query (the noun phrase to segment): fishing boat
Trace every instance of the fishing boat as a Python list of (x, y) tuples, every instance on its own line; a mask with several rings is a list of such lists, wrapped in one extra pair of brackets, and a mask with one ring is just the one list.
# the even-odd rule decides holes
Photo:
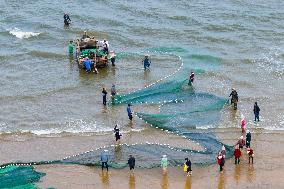
[(89, 59), (94, 63), (92, 69), (96, 70), (96, 68), (100, 68), (105, 67), (107, 66), (110, 59), (116, 55), (113, 51), (109, 51), (109, 46), (108, 41), (104, 40), (100, 41), (94, 38), (91, 38), (87, 36), (87, 37), (81, 39), (77, 39), (75, 46), (76, 46), (76, 57), (75, 55), (78, 64), (80, 68), (84, 68), (84, 60), (88, 58)]

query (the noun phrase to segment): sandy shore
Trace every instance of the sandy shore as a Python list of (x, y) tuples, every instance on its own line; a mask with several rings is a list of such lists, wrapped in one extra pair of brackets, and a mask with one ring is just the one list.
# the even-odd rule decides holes
[[(252, 141), (252, 145), (255, 151), (255, 159), (253, 165), (249, 165), (247, 155), (243, 154), (240, 165), (234, 165), (234, 159), (232, 158), (226, 161), (225, 170), (223, 174), (219, 173), (217, 164), (204, 167), (199, 167), (193, 166), (193, 175), (187, 178), (181, 167), (169, 167), (168, 174), (163, 175), (161, 169), (136, 169), (134, 175), (130, 174), (129, 169), (117, 170), (111, 169), (109, 173), (103, 172), (98, 168), (76, 165), (52, 165), (36, 166), (37, 170), (47, 173), (39, 185), (41, 187), (54, 187), (60, 189), (80, 188), (84, 189), (89, 188), (111, 188), (115, 189), (126, 188), (132, 189), (157, 188), (165, 189), (176, 188), (183, 188), (187, 189), (194, 188), (216, 188), (220, 189), (227, 188), (255, 188), (259, 189), (284, 188), (284, 181), (282, 177), (284, 174), (284, 162), (282, 158), (284, 157), (284, 150), (282, 147), (284, 143), (284, 132), (270, 132), (262, 130), (253, 130)], [(216, 129), (216, 134), (221, 140), (227, 144), (233, 145), (240, 134), (238, 129)]]

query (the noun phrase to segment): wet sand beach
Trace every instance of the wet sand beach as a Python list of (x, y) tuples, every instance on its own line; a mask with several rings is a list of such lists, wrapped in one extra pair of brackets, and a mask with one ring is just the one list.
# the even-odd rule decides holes
[[(222, 189), (227, 188), (275, 189), (284, 187), (283, 178), (282, 179), (284, 164), (283, 160), (284, 152), (282, 147), (284, 143), (284, 132), (269, 132), (259, 129), (253, 131), (252, 140), (252, 145), (255, 151), (254, 164), (248, 164), (248, 156), (244, 149), (240, 165), (235, 165), (233, 158), (226, 160), (224, 173), (219, 173), (219, 167), (215, 161), (212, 165), (202, 167), (193, 165), (193, 175), (187, 178), (182, 167), (169, 167), (168, 174), (163, 175), (161, 168), (145, 169), (135, 169), (133, 176), (128, 169), (119, 170), (111, 168), (108, 174), (105, 170), (103, 173), (99, 167), (92, 167), (76, 165), (45, 165), (36, 167), (37, 170), (47, 173), (47, 174), (38, 185), (44, 187), (52, 186), (59, 189), (76, 188), (81, 189), (91, 188), (102, 189), (115, 189), (119, 188), (140, 189), (150, 188), (157, 189), (171, 189), (182, 188), (186, 189), (197, 188), (203, 189), (210, 188)], [(216, 130), (216, 134), (225, 142), (231, 145), (235, 143), (240, 133), (237, 129), (231, 129), (227, 130)]]

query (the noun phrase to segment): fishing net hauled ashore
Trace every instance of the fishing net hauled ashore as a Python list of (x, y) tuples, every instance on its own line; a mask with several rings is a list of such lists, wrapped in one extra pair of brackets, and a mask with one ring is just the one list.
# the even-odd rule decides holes
[[(39, 173), (34, 171), (32, 165), (51, 164), (75, 164), (91, 166), (100, 166), (100, 155), (103, 150), (108, 150), (110, 159), (109, 166), (116, 169), (126, 168), (127, 161), (130, 154), (134, 155), (136, 159), (136, 167), (141, 168), (149, 168), (160, 167), (161, 155), (167, 155), (170, 166), (179, 166), (183, 164), (185, 157), (189, 157), (193, 164), (206, 165), (216, 162), (216, 156), (224, 144), (226, 151), (226, 158), (232, 157), (233, 153), (233, 148), (220, 142), (213, 133), (205, 129), (198, 129), (204, 126), (217, 124), (220, 119), (221, 110), (226, 103), (226, 99), (211, 94), (200, 92), (195, 92), (193, 87), (187, 85), (186, 79), (189, 72), (193, 69), (192, 65), (199, 70), (204, 67), (206, 61), (210, 66), (215, 65), (218, 59), (207, 55), (191, 55), (186, 49), (176, 48), (157, 48), (147, 50), (148, 54), (171, 54), (179, 59), (180, 64), (176, 70), (172, 73), (142, 89), (127, 94), (117, 95), (111, 103), (112, 106), (126, 105), (130, 103), (136, 106), (148, 104), (153, 104), (159, 106), (160, 113), (156, 114), (150, 114), (143, 112), (135, 112), (136, 116), (143, 120), (151, 126), (162, 131), (178, 135), (203, 147), (204, 151), (198, 151), (190, 149), (176, 147), (172, 147), (168, 144), (151, 143), (147, 142), (143, 143), (111, 145), (102, 147), (89, 151), (66, 157), (60, 160), (22, 163), (13, 163), (5, 164), (0, 166), (0, 188), (5, 185), (13, 186), (11, 178), (6, 176), (13, 174), (17, 177), (18, 175), (23, 178), (18, 180), (22, 185), (37, 182), (45, 173)], [(128, 55), (117, 55), (118, 59)], [(134, 55), (131, 52), (129, 56)], [(200, 68), (197, 67), (200, 63)]]

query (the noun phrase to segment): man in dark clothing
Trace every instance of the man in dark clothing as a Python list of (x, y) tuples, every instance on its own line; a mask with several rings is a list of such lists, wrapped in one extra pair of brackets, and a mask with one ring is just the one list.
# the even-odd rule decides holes
[(190, 176), (192, 173), (191, 165), (191, 161), (187, 158), (185, 158), (185, 162), (186, 160), (185, 164), (187, 165), (187, 176)]
[(238, 95), (237, 91), (233, 88), (231, 93), (230, 93), (229, 97), (231, 97), (231, 104), (235, 105), (234, 106), (234, 109), (237, 110)]
[(106, 102), (107, 92), (105, 88), (104, 87), (102, 91), (103, 97), (103, 105), (106, 105)]
[(255, 119), (255, 123), (257, 119), (259, 123), (259, 115), (260, 109), (257, 103), (258, 102), (255, 102), (253, 112), (254, 110)]
[(132, 112), (131, 108), (129, 107), (132, 105), (128, 104), (127, 111), (129, 119), (132, 120), (133, 119)]
[(68, 14), (66, 13), (65, 12), (63, 19), (64, 17), (64, 22), (65, 26), (69, 26), (71, 21), (71, 20)]
[(117, 125), (114, 127), (114, 130), (116, 141), (120, 140), (120, 139), (122, 135), (121, 136), (120, 131)]
[(191, 72), (190, 76), (189, 77), (189, 81), (188, 85), (192, 85), (194, 81), (194, 76), (195, 76), (194, 72)]
[(249, 148), (250, 146), (251, 139), (251, 135), (250, 131), (247, 131), (246, 138), (246, 147)]
[(128, 161), (128, 163), (130, 170), (134, 171), (135, 163), (135, 158), (131, 155), (130, 154)]

